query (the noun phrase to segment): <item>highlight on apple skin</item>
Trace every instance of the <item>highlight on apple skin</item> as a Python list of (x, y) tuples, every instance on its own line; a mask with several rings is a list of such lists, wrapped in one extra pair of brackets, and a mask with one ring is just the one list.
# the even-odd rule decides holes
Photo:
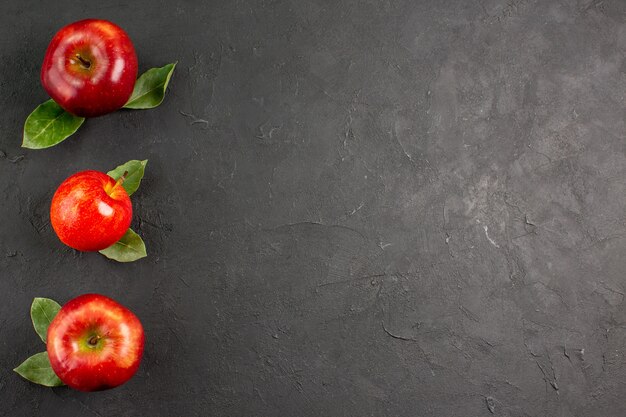
[(64, 244), (80, 251), (98, 251), (109, 247), (122, 238), (130, 226), (132, 218), (132, 204), (127, 192), (122, 185), (123, 179), (116, 181), (108, 175), (99, 171), (87, 170), (75, 174), (66, 179), (58, 188), (53, 197), (50, 210), (50, 218), (52, 227), (59, 238)]
[(99, 391), (116, 387), (126, 382), (137, 372), (142, 358), (145, 340), (143, 327), (137, 316), (128, 309), (110, 298), (97, 294), (85, 294), (71, 300), (63, 306), (47, 328), (47, 351), (51, 367), (60, 380), (70, 387), (82, 391)]
[(94, 117), (110, 113), (123, 107), (132, 94), (138, 71), (137, 55), (131, 40), (123, 29), (111, 22), (99, 19), (86, 19), (69, 24), (58, 31), (51, 41), (46, 51), (41, 71), (41, 81), (44, 88), (53, 100), (68, 112), (80, 117)]

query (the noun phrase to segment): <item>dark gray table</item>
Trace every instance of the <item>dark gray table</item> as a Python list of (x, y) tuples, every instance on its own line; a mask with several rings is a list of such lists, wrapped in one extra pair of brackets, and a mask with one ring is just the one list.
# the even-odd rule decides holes
[[(626, 2), (621, 0), (347, 1), (244, 2), (100, 1), (91, 3), (4, 1), (0, 27), (0, 156), (0, 415), (13, 416), (582, 416), (626, 416), (626, 308), (626, 158), (624, 97), (626, 93)], [(54, 32), (65, 24), (86, 17), (108, 18), (127, 29), (139, 53), (140, 71), (176, 60), (180, 61), (163, 106), (151, 111), (120, 112), (88, 121), (76, 136), (47, 151), (20, 149), (22, 121), (46, 96), (37, 78), (44, 51)], [(122, 388), (95, 394), (37, 387), (22, 380), (10, 369), (43, 347), (31, 327), (28, 311), (33, 296), (46, 296), (62, 302), (87, 291), (110, 295), (137, 312), (147, 331), (146, 353), (138, 375)], [(61, 245), (50, 228), (48, 210), (52, 194), (63, 179), (81, 169), (108, 170), (128, 159), (150, 159), (143, 187), (134, 196), (134, 228), (146, 239), (150, 257), (134, 264), (118, 265), (96, 254), (80, 254)]]

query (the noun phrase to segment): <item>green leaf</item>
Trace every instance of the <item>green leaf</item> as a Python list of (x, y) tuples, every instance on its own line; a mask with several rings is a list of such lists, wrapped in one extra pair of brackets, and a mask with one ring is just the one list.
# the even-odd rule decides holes
[(148, 109), (156, 107), (161, 104), (165, 96), (165, 92), (177, 62), (158, 68), (153, 68), (147, 71), (138, 78), (135, 84), (133, 92), (130, 98), (123, 108), (131, 109)]
[(37, 107), (28, 117), (25, 121), (22, 147), (33, 149), (41, 149), (50, 147), (59, 143), (77, 131), (84, 121), (84, 118), (75, 116), (62, 109), (57, 103), (50, 99)]
[(59, 304), (53, 300), (45, 298), (34, 298), (31, 308), (31, 318), (35, 330), (45, 344), (46, 343), (47, 331), (50, 324), (61, 308)]
[(148, 160), (138, 161), (140, 160), (131, 160), (122, 165), (119, 166), (113, 170), (108, 172), (109, 176), (116, 180), (123, 176), (125, 172), (127, 173), (126, 177), (122, 185), (130, 196), (137, 190), (144, 175), (144, 171)]
[(125, 235), (117, 242), (108, 248), (102, 250), (99, 252), (108, 258), (120, 262), (132, 262), (147, 256), (145, 245), (140, 236), (136, 234), (133, 230), (129, 228)]
[(47, 352), (42, 352), (34, 355), (25, 360), (21, 365), (14, 369), (14, 371), (26, 379), (32, 382), (49, 387), (56, 387), (65, 385), (54, 372), (50, 363)]

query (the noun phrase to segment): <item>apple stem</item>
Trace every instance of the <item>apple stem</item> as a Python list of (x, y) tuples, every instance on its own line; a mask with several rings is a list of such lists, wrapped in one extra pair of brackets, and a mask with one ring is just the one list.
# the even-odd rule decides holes
[(118, 179), (114, 187), (114, 188), (118, 186), (118, 185), (122, 185), (126, 178), (128, 174), (128, 171), (125, 171), (122, 176)]
[(126, 178), (128, 174), (128, 171), (125, 171), (123, 175), (118, 179), (112, 189), (112, 190), (121, 185), (122, 185)]
[(88, 341), (89, 345), (94, 346), (96, 346), (100, 337), (96, 335), (93, 335)]
[(80, 62), (85, 69), (89, 69), (91, 65), (91, 62), (87, 60), (86, 60), (78, 54), (76, 54), (76, 57)]
[(118, 186), (122, 185), (126, 178), (128, 174), (128, 171), (125, 171), (123, 175), (118, 179), (112, 187), (110, 185), (106, 185), (105, 187), (105, 191), (109, 196)]

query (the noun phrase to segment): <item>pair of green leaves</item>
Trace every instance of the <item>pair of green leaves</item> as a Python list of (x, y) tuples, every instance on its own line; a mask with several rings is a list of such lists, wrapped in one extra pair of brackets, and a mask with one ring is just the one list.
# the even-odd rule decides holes
[[(100, 253), (110, 259), (120, 262), (132, 262), (147, 256), (145, 244), (139, 235), (129, 228), (124, 236), (117, 242), (111, 246), (100, 251)], [(138, 189), (144, 174), (145, 168), (148, 161), (131, 160), (124, 164), (107, 173), (110, 176), (116, 181), (126, 174), (125, 178), (121, 185), (123, 186), (129, 196), (133, 194)]]
[[(43, 149), (56, 145), (77, 131), (86, 119), (71, 114), (62, 109), (54, 100), (50, 99), (39, 106), (29, 115), (25, 122), (22, 147), (33, 149)], [(140, 76), (136, 82), (131, 97), (123, 108), (132, 109), (148, 109), (156, 107), (161, 104), (164, 98), (166, 89), (177, 63), (172, 63), (160, 68), (152, 68)]]
[[(63, 386), (64, 384), (54, 372), (51, 366), (47, 352), (40, 352), (30, 357), (17, 367), (14, 371), (29, 381), (45, 386), (52, 387)], [(51, 299), (43, 298), (35, 298), (31, 306), (31, 317), (34, 329), (40, 337), (43, 342), (46, 343), (48, 327), (61, 308), (59, 304)]]

